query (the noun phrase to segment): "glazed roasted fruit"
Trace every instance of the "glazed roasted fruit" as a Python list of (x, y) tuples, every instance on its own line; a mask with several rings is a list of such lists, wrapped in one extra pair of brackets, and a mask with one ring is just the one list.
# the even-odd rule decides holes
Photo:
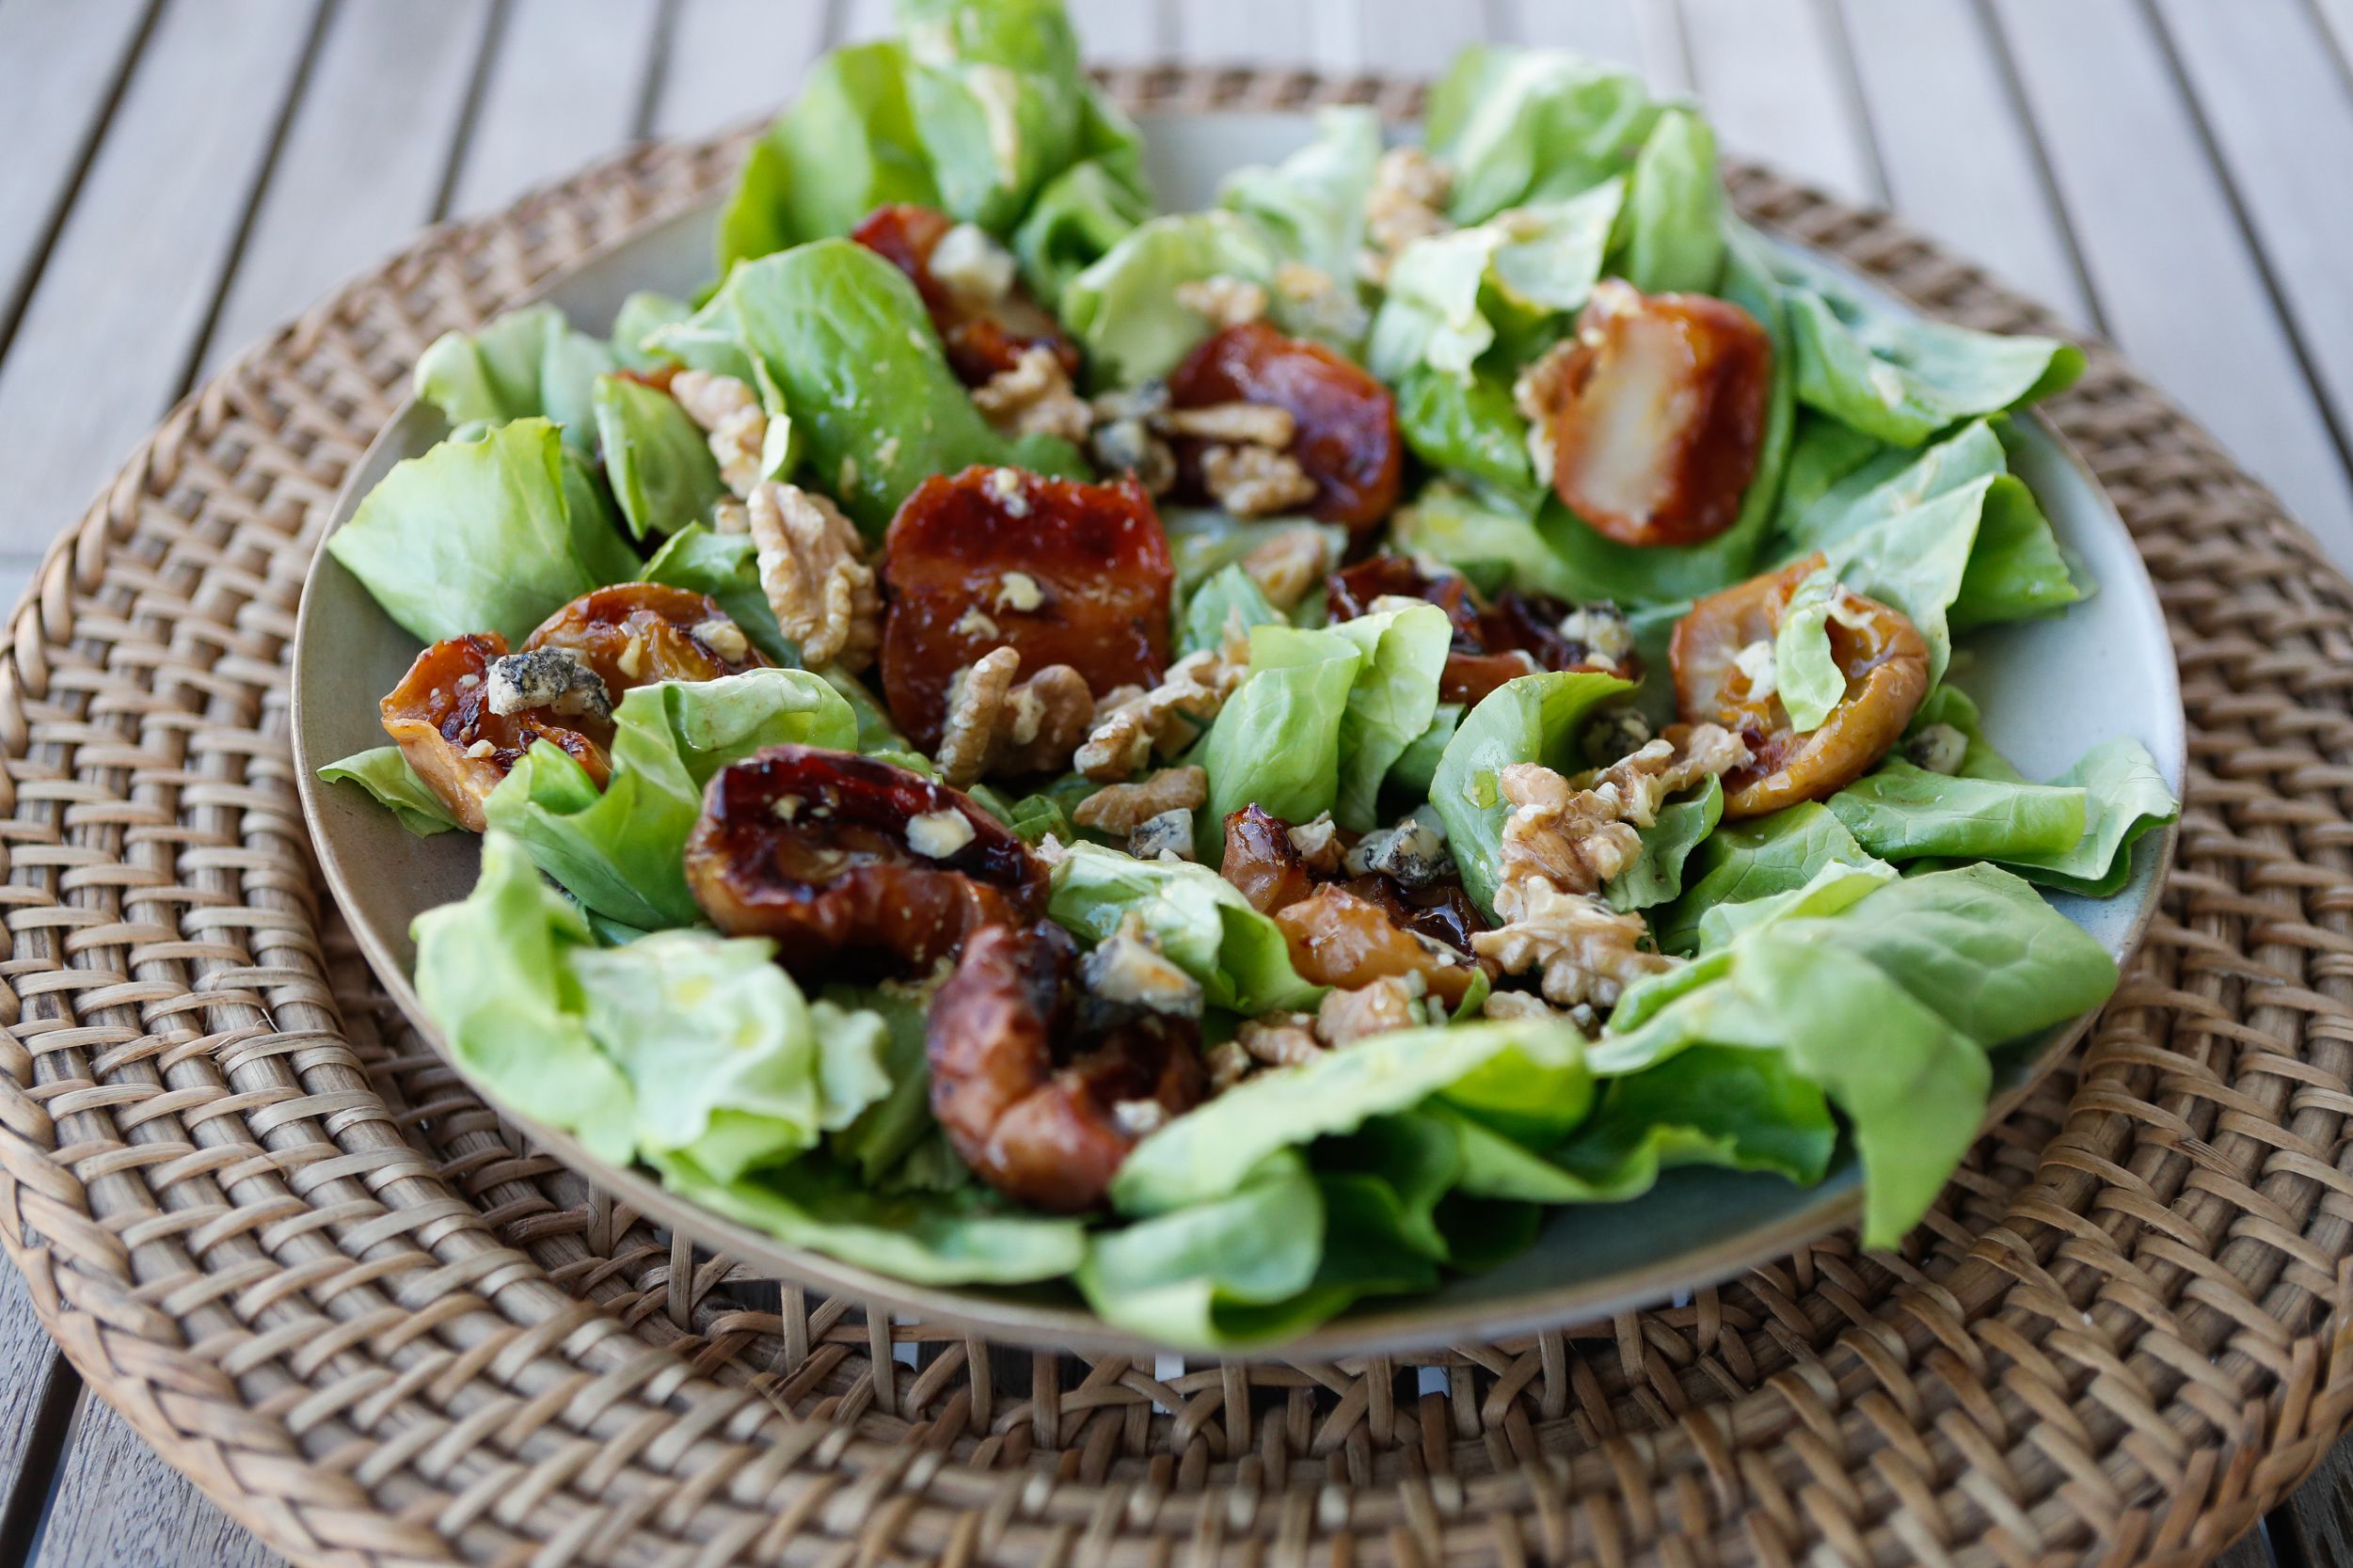
[(1624, 617), (1606, 602), (1576, 607), (1550, 596), (1507, 590), (1485, 603), (1465, 578), (1454, 572), (1429, 573), (1405, 556), (1379, 553), (1335, 573), (1327, 579), (1327, 601), (1332, 620), (1348, 620), (1368, 612), (1383, 598), (1418, 598), (1444, 609), (1454, 628), (1453, 641), (1440, 678), (1440, 696), (1446, 701), (1474, 704), (1509, 679), (1542, 671), (1597, 671), (1630, 680), (1639, 679), (1642, 666)]
[(1352, 990), (1387, 977), (1420, 975), (1428, 992), (1453, 1006), (1461, 1001), (1481, 971), (1476, 958), (1397, 923), (1382, 905), (1333, 883), (1275, 912), (1274, 919), (1284, 933), (1296, 971), (1311, 983)]
[(1804, 800), (1821, 800), (1870, 769), (1894, 747), (1928, 692), (1930, 661), (1925, 641), (1909, 619), (1884, 604), (1844, 590), (1826, 625), (1833, 659), (1846, 677), (1845, 695), (1819, 729), (1797, 734), (1767, 672), (1783, 616), (1798, 586), (1824, 564), (1818, 554), (1698, 600), (1674, 629), (1671, 657), (1678, 715), (1686, 723), (1715, 722), (1739, 733), (1750, 743), (1751, 762), (1724, 777), (1725, 817), (1756, 816)]
[(882, 683), (894, 721), (928, 752), (938, 745), (951, 683), (981, 656), (1000, 646), (1016, 649), (1025, 672), (1065, 664), (1076, 670), (1097, 698), (1122, 685), (1155, 687), (1167, 663), (1172, 566), (1165, 533), (1148, 495), (1132, 479), (1099, 484), (1048, 478), (1008, 467), (977, 467), (925, 481), (902, 504), (885, 537), (882, 571), (890, 597), (881, 656)]
[(1758, 460), (1767, 415), (1773, 350), (1765, 330), (1738, 305), (1700, 294), (1643, 294), (1619, 279), (1599, 282), (1542, 395), (1550, 421), (1552, 483), (1563, 502), (1593, 530), (1618, 543), (1636, 546), (1689, 545), (1708, 540), (1733, 526)]
[(1081, 1212), (1102, 1206), (1112, 1179), (1137, 1142), (1153, 1128), (1198, 1104), (1205, 1089), (1197, 1022), (1158, 1013), (1134, 1012), (1094, 1031), (1084, 1030), (1071, 982), (1077, 965), (1072, 940), (1060, 927), (1045, 923), (1030, 927), (994, 926), (973, 934), (956, 969), (932, 998), (926, 1027), (931, 1110), (959, 1155), (989, 1185), (1015, 1201), (1059, 1212)]
[[(953, 253), (965, 237), (949, 238), (961, 227), (947, 214), (917, 204), (897, 203), (877, 207), (851, 232), (850, 238), (891, 261), (914, 282), (942, 338), (951, 368), (967, 386), (978, 387), (1017, 367), (1026, 350), (1041, 345), (1051, 349), (1066, 373), (1074, 376), (1081, 366), (1078, 347), (1010, 276), (1010, 258), (971, 230), (973, 248), (987, 245), (991, 252), (979, 266), (956, 267)], [(987, 262), (1000, 260), (1005, 269), (996, 275)], [(942, 241), (948, 240), (952, 255), (941, 257)]]
[(854, 753), (785, 744), (723, 768), (710, 781), (684, 857), (689, 886), (707, 915), (723, 933), (772, 937), (785, 965), (804, 977), (839, 978), (849, 974), (926, 975), (940, 960), (954, 958), (974, 932), (994, 925), (1026, 925), (1042, 917), (1047, 895), (1047, 869), (1000, 822), (962, 794), (899, 768)]
[(526, 639), (525, 649), (561, 648), (576, 653), (615, 695), (641, 686), (668, 680), (705, 681), (769, 664), (715, 600), (705, 594), (663, 584), (634, 582), (602, 587), (574, 599), (550, 615)]
[[(1303, 510), (1318, 519), (1364, 533), (1386, 518), (1395, 506), (1401, 482), (1403, 447), (1392, 397), (1384, 386), (1362, 369), (1320, 344), (1286, 336), (1263, 320), (1224, 327), (1196, 347), (1167, 382), (1172, 408), (1190, 409), (1239, 403), (1269, 405), (1288, 411), (1296, 429), (1285, 451), (1315, 487)], [(1197, 494), (1202, 441), (1178, 442), (1180, 467), (1192, 476)]]
[(484, 801), (535, 740), (550, 741), (577, 759), (601, 788), (611, 768), (605, 749), (612, 735), (609, 719), (593, 704), (566, 704), (579, 711), (558, 714), (547, 705), (516, 705), (504, 712), (493, 710), (491, 677), (495, 667), (509, 657), (505, 638), (492, 632), (444, 640), (423, 649), (402, 680), (379, 704), (382, 724), (418, 774), (463, 826), (478, 832), (485, 827)]
[(1290, 837), (1290, 824), (1251, 803), (1227, 816), (1221, 874), (1261, 913), (1271, 914), (1312, 895), (1317, 880)]

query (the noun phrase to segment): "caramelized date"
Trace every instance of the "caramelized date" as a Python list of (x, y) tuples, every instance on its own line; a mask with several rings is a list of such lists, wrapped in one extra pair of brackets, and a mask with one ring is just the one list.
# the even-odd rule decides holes
[(1619, 279), (1597, 283), (1555, 387), (1551, 407), (1554, 488), (1572, 512), (1604, 537), (1634, 546), (1694, 544), (1721, 534), (1736, 521), (1761, 447), (1769, 399), (1772, 344), (1763, 328), (1736, 304), (1697, 294), (1644, 295)]
[(1069, 374), (1076, 375), (1081, 362), (1077, 346), (1017, 282), (993, 301), (963, 298), (933, 271), (933, 252), (956, 223), (946, 214), (919, 205), (901, 203), (878, 207), (851, 231), (851, 239), (888, 260), (914, 282), (941, 336), (952, 369), (967, 387), (978, 387), (1016, 365), (1025, 350), (1041, 344), (1051, 348)]
[(1158, 685), (1167, 658), (1172, 565), (1165, 534), (1147, 493), (1131, 479), (1099, 484), (1046, 478), (1010, 468), (978, 467), (928, 480), (903, 502), (885, 537), (882, 574), (891, 598), (881, 652), (882, 683), (895, 722), (928, 751), (937, 744), (952, 678), (983, 654), (1001, 646), (1017, 650), (1025, 674), (1063, 663), (1078, 671), (1097, 697), (1121, 685)]
[[(1455, 630), (1448, 658), (1441, 672), (1440, 698), (1473, 705), (1509, 679), (1541, 671), (1593, 670), (1638, 680), (1642, 669), (1629, 636), (1621, 645), (1597, 646), (1598, 628), (1573, 638), (1566, 629), (1579, 612), (1559, 599), (1506, 590), (1490, 605), (1483, 602), (1461, 575), (1449, 572), (1431, 575), (1403, 556), (1384, 554), (1368, 558), (1328, 578), (1326, 597), (1332, 620), (1348, 620), (1370, 611), (1376, 600), (1390, 596), (1425, 599), (1445, 610)], [(1593, 606), (1581, 613), (1587, 619), (1623, 630), (1623, 622), (1613, 610)]]
[(1349, 894), (1379, 907), (1395, 925), (1453, 947), (1466, 956), (1472, 954), (1471, 936), (1490, 927), (1458, 881), (1407, 888), (1388, 876), (1370, 874), (1351, 879), (1343, 884)]
[(856, 754), (798, 745), (775, 746), (719, 770), (706, 787), (703, 812), (689, 840), (684, 860), (689, 885), (711, 922), (726, 934), (773, 937), (783, 964), (803, 976), (837, 978), (846, 973), (923, 974), (985, 926), (1032, 923), (1042, 916), (1047, 895), (1047, 871), (1004, 826), (962, 794), (898, 768)]
[(713, 598), (685, 589), (640, 581), (601, 587), (566, 604), (543, 622), (525, 641), (526, 649), (561, 648), (577, 653), (614, 694), (664, 680), (705, 681), (769, 664)]
[(381, 723), (413, 768), (464, 828), (480, 832), (485, 826), (483, 802), (535, 740), (549, 740), (578, 760), (601, 788), (610, 773), (605, 746), (612, 735), (610, 722), (589, 714), (559, 718), (534, 707), (496, 715), (486, 705), (486, 677), (493, 660), (509, 653), (504, 636), (491, 632), (440, 641), (422, 650), (398, 686), (380, 702)]
[(1227, 816), (1220, 874), (1260, 912), (1268, 915), (1309, 896), (1316, 886), (1314, 877), (1289, 835), (1290, 825), (1253, 803)]
[(1276, 405), (1294, 415), (1297, 432), (1287, 452), (1317, 488), (1308, 513), (1362, 534), (1388, 516), (1396, 502), (1402, 474), (1402, 445), (1391, 394), (1368, 372), (1318, 343), (1287, 337), (1262, 320), (1223, 328), (1195, 348), (1171, 375), (1168, 384), (1173, 407), (1187, 408), (1239, 402)]
[(995, 926), (975, 932), (956, 970), (932, 999), (925, 1031), (931, 1110), (962, 1160), (995, 1190), (1024, 1204), (1064, 1213), (1100, 1208), (1113, 1177), (1140, 1135), (1119, 1107), (1148, 1103), (1162, 1116), (1180, 1115), (1200, 1101), (1203, 1086), (1197, 1023), (1154, 1014), (1123, 1022), (1090, 1039), (1079, 1038), (1069, 986), (1075, 961), (1071, 939), (1059, 927), (1044, 923), (1031, 927)]
[(1725, 817), (1748, 817), (1829, 796), (1876, 765), (1895, 744), (1928, 693), (1929, 661), (1925, 641), (1908, 618), (1884, 604), (1843, 590), (1839, 606), (1826, 625), (1833, 658), (1846, 678), (1845, 694), (1820, 728), (1800, 735), (1774, 690), (1759, 691), (1741, 663), (1743, 650), (1762, 646), (1769, 653), (1791, 597), (1800, 584), (1824, 562), (1818, 553), (1784, 568), (1700, 599), (1674, 628), (1671, 656), (1678, 715), (1686, 723), (1717, 722), (1741, 733), (1751, 745), (1751, 763), (1724, 776)]
[(1286, 937), (1294, 967), (1301, 976), (1316, 984), (1353, 990), (1385, 977), (1421, 974), (1429, 991), (1452, 1006), (1463, 1000), (1480, 968), (1475, 960), (1398, 925), (1381, 906), (1336, 885), (1327, 885), (1309, 897), (1282, 908), (1273, 917)]

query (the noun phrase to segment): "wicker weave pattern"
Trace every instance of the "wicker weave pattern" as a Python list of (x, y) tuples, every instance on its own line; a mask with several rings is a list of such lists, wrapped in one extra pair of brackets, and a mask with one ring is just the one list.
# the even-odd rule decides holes
[[(1205, 1366), (1163, 1383), (1146, 1364), (1029, 1355), (732, 1277), (521, 1146), (393, 1019), (316, 889), (283, 747), (284, 656), (302, 575), (340, 478), (395, 404), (415, 355), (444, 327), (475, 323), (582, 250), (706, 192), (731, 166), (724, 145), (643, 149), (482, 223), (443, 230), (323, 304), (175, 412), (49, 558), (0, 657), (0, 898), (11, 942), (0, 991), (0, 1237), (74, 1364), (167, 1456), (290, 1557), (331, 1563), (1372, 1562), (1837, 1563), (2202, 1560), (2286, 1493), (2353, 1416), (2346, 1127), (2353, 1004), (2353, 594), (2266, 494), (2108, 355), (2055, 411), (2122, 508), (2158, 582), (2175, 637), (2193, 736), (2188, 800), (2166, 913), (2083, 1056), (1989, 1136), (1900, 1256), (1829, 1242), (1677, 1307), (1417, 1361)], [(1735, 194), (1751, 215), (1844, 256), (1943, 315), (1999, 328), (2051, 325), (2043, 315), (1890, 223), (1743, 168)], [(1410, 112), (1410, 88), (1228, 72), (1151, 72), (1117, 80), (1130, 102), (1276, 104), (1347, 95)]]

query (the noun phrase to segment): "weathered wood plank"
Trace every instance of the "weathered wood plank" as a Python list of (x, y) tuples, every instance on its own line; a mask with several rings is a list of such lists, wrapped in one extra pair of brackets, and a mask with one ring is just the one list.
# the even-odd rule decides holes
[[(0, 1261), (0, 1563), (24, 1562), (44, 1510), (63, 1442), (63, 1427), (72, 1409), (78, 1382), (36, 1316), (22, 1278), (11, 1265)], [(23, 584), (8, 584), (10, 604)]]
[(2353, 97), (2325, 31), (2300, 0), (2241, 0), (2226, 13), (2208, 5), (2162, 0), (2157, 12), (2170, 36), (2170, 54), (2194, 93), (2303, 352), (2336, 416), (2335, 432), (2341, 451), (2353, 419), (2353, 211), (2345, 202), (2345, 176), (2353, 167)]
[(1157, 63), (1170, 57), (1174, 20), (1168, 15), (1164, 0), (1067, 0), (1069, 13), (1089, 61), (1105, 65), (1135, 65)]
[(2266, 1535), (2265, 1526), (2259, 1525), (2235, 1542), (2215, 1560), (2212, 1568), (2276, 1568), (2278, 1560)]
[(133, 1563), (204, 1564), (208, 1568), (283, 1568), (283, 1562), (168, 1465), (105, 1403), (86, 1390), (33, 1561), (37, 1568), (111, 1568)]
[(330, 287), (391, 250), (434, 215), (492, 12), (475, 0), (339, 0), (288, 129), (203, 355), (206, 374)]
[(2253, 473), (2266, 480), (2340, 562), (2353, 562), (2353, 488), (2248, 245), (2146, 16), (2127, 0), (2079, 0), (2057, 7), (2026, 0), (1994, 0), (1997, 16), (2105, 321), (2134, 362), (2202, 419)]
[(2276, 1557), (2321, 1568), (2353, 1562), (2353, 1440), (2339, 1444), (2282, 1507), (2274, 1511), (2266, 1522), (2277, 1544)]
[(1431, 77), (1442, 72), (1461, 46), (1494, 36), (1486, 7), (1466, 0), (1445, 5), (1431, 5), (1425, 0), (1358, 0), (1353, 8), (1355, 41), (1350, 60), (1351, 68), (1406, 77)]
[(840, 37), (836, 41), (853, 42), (892, 36), (897, 30), (892, 0), (847, 0), (840, 8)]
[(1728, 150), (1763, 159), (1781, 169), (1850, 199), (1875, 200), (1881, 198), (1866, 125), (1861, 120), (1845, 59), (1825, 11), (1804, 0), (1682, 0), (1683, 29), (1691, 59), (1693, 83)]
[(130, 448), (181, 389), (218, 291), (314, 25), (317, 0), (176, 0), (159, 17), (30, 297), (0, 373), (0, 472), (8, 475), (8, 505), (0, 514), (0, 552), (37, 551), (81, 510)]
[(1658, 40), (1646, 36), (1639, 7), (1629, 0), (1508, 0), (1502, 14), (1502, 32), (1512, 40), (1543, 47), (1565, 48), (1639, 69), (1658, 82), (1670, 79), (1654, 73), (1648, 54)]
[(461, 151), (449, 204), (452, 214), (481, 213), (503, 205), (529, 188), (563, 174), (599, 153), (616, 149), (634, 135), (649, 73), (656, 57), (655, 32), (661, 11), (655, 0), (514, 0), (500, 28), (477, 114)]
[(0, 148), (7, 149), (8, 178), (0, 182), (0, 345), (5, 345), (11, 322), (64, 202), (88, 153), (151, 7), (150, 0), (94, 0), (85, 5), (21, 4), (0, 7)]
[(2024, 123), (1994, 43), (1972, 0), (1912, 0), (1899, 7), (1844, 0), (1843, 15), (1891, 204), (1922, 230), (1947, 242), (2081, 325), (2091, 324), (2093, 313), (2028, 126)]
[(1271, 5), (1264, 0), (1178, 0), (1175, 9), (1175, 56), (1189, 63), (1219, 65), (1260, 65), (1305, 69), (1318, 67), (1327, 54), (1313, 7), (1304, 3)]
[(664, 66), (655, 92), (651, 132), (663, 136), (704, 134), (775, 108), (795, 95), (807, 66), (824, 45), (825, 7), (812, 0), (779, 7), (771, 0), (683, 0), (664, 53)]

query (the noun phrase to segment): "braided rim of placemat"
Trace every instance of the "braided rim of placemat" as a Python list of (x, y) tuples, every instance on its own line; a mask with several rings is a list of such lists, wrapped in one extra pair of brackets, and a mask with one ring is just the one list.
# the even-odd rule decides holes
[[(2085, 1052), (1986, 1138), (1900, 1253), (1862, 1255), (1839, 1237), (1671, 1308), (1423, 1357), (1192, 1367), (1018, 1353), (743, 1278), (726, 1260), (698, 1257), (524, 1147), (390, 1015), (315, 880), (284, 742), (287, 651), (300, 583), (341, 479), (401, 397), (415, 356), (443, 328), (477, 323), (588, 248), (697, 198), (728, 175), (741, 138), (640, 149), (483, 221), (443, 228), (321, 304), (177, 408), (45, 562), (0, 657), (0, 901), (8, 932), (0, 1083), (0, 1237), (72, 1364), (164, 1454), (275, 1547), (303, 1561), (1152, 1563), (1220, 1558), (1330, 1562), (2203, 1560), (2288, 1492), (2353, 1416), (2353, 1360), (2336, 1307), (2353, 1285), (2344, 1132), (2353, 1055), (2353, 589), (2206, 436), (2107, 352), (2053, 412), (2115, 498), (2157, 582), (2176, 644), (2193, 739), (2184, 827), (2163, 914)], [(1741, 166), (1735, 198), (1752, 217), (1839, 255), (1939, 314), (1995, 329), (2052, 329), (2050, 317), (1890, 221)], [(1413, 113), (1414, 87), (1243, 71), (1153, 71), (1111, 78), (1134, 105), (1279, 107), (1346, 97)]]

